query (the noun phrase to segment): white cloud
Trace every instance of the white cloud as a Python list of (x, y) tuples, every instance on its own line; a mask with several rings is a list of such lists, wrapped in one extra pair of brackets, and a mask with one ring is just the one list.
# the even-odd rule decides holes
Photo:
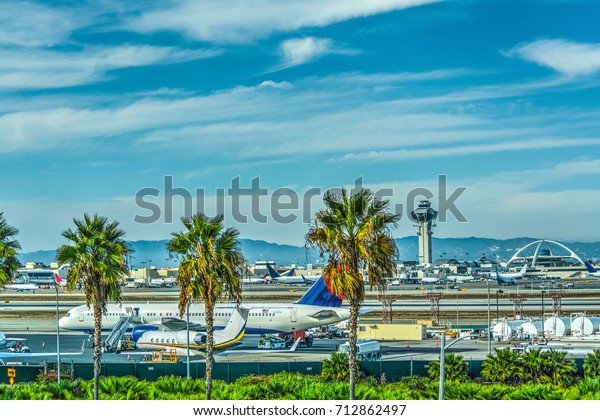
[(114, 47), (110, 46), (89, 47), (77, 52), (36, 49), (22, 49), (0, 48), (0, 54), (3, 58), (0, 62), (0, 89), (7, 90), (66, 87), (88, 84), (107, 78), (107, 71), (123, 68), (180, 62), (212, 57), (221, 53), (221, 50), (187, 50), (171, 47), (159, 47), (143, 45), (123, 45)]
[(322, 56), (330, 53), (332, 49), (332, 42), (328, 39), (322, 39), (311, 37), (306, 37), (304, 38), (297, 38), (285, 40), (280, 44), (280, 48), (283, 59), (282, 68), (285, 68), (300, 65), (316, 60)]
[(486, 154), (502, 152), (528, 150), (542, 150), (556, 148), (567, 148), (581, 146), (600, 146), (600, 138), (596, 139), (572, 139), (568, 138), (558, 139), (542, 138), (544, 139), (532, 139), (510, 142), (486, 143), (480, 144), (458, 145), (447, 147), (404, 149), (398, 150), (376, 151), (372, 151), (361, 153), (349, 153), (338, 159), (334, 159), (331, 161), (352, 161), (356, 160), (361, 161), (369, 160), (374, 161), (398, 161), (420, 159), (427, 159), (439, 157), (453, 157), (478, 154)]
[(25, 1), (2, 1), (0, 17), (0, 44), (29, 47), (43, 47), (55, 45), (67, 40), (73, 30), (83, 27), (91, 23), (89, 17), (80, 10), (60, 8), (51, 8), (41, 4)]
[(338, 22), (437, 2), (442, 0), (330, 0), (326, 2), (319, 0), (288, 1), (274, 0), (232, 0), (225, 2), (218, 0), (197, 1), (193, 0), (180, 0), (172, 7), (159, 10), (151, 10), (132, 18), (123, 26), (127, 29), (143, 33), (150, 33), (163, 30), (182, 32), (191, 39), (214, 42), (231, 43), (249, 43), (268, 36), (272, 33), (291, 31), (307, 27), (322, 27)]
[(539, 65), (551, 68), (570, 77), (591, 75), (600, 71), (600, 44), (578, 43), (566, 40), (556, 39), (549, 39), (547, 40), (540, 40), (530, 43), (518, 45), (507, 52), (507, 56), (516, 56)]

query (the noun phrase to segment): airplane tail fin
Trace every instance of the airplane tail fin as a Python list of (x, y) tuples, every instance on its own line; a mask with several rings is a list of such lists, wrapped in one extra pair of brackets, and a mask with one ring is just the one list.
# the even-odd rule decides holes
[(586, 262), (584, 263), (589, 273), (597, 273), (597, 270), (588, 262)]
[(269, 265), (271, 264), (266, 264), (267, 269), (271, 278), (274, 279), (280, 277), (280, 274)]
[(286, 275), (287, 277), (291, 277), (295, 276), (295, 268), (291, 268)]
[(321, 276), (308, 290), (296, 303), (298, 304), (311, 305), (330, 307), (340, 307), (343, 299), (333, 293), (328, 289), (323, 277)]
[(525, 274), (526, 271), (528, 266), (526, 265), (528, 264), (525, 264), (520, 271), (519, 275), (520, 274)]
[(218, 330), (214, 332), (215, 338), (215, 342), (218, 342), (220, 346), (236, 341), (242, 338), (245, 332), (248, 315), (251, 308), (245, 305), (240, 305), (239, 307), (235, 308), (227, 324), (223, 330)]

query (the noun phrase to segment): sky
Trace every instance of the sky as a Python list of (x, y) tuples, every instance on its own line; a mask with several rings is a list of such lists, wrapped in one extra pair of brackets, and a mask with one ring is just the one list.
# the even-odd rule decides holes
[(18, 239), (25, 251), (55, 248), (64, 242), (60, 234), (87, 211), (118, 220), (130, 239), (165, 239), (182, 228), (179, 216), (200, 210), (211, 216), (217, 214), (221, 195), (226, 224), (239, 228), (241, 237), (295, 245), (301, 244), (325, 190), (359, 184), (390, 200), (390, 208), (404, 215), (393, 236), (413, 235), (416, 231), (407, 213), (426, 194), (440, 214), (434, 235), (441, 237), (534, 237), (568, 241), (600, 241), (600, 32), (597, 25), (600, 3), (594, 0), (371, 0), (287, 1), (283, 0), (43, 1), (0, 0), (0, 209), (9, 223), (21, 230)]

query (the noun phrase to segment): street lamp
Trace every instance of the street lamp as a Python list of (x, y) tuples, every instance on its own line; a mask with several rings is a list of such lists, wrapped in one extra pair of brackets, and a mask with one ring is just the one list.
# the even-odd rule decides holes
[(190, 312), (190, 306), (191, 302), (189, 300), (187, 304), (186, 317), (186, 332), (187, 330), (186, 339), (187, 344), (186, 347), (187, 352), (186, 367), (187, 379), (190, 379), (190, 345), (189, 336), (190, 332), (189, 327), (190, 320), (189, 319), (190, 315), (189, 310)]
[(488, 347), (487, 345), (488, 352), (488, 356), (491, 355), (492, 350), (491, 349), (491, 324), (490, 303), (490, 288), (489, 279), (490, 278), (486, 277), (487, 293), (487, 335)]
[(60, 345), (59, 322), (59, 302), (58, 283), (55, 278), (56, 303), (56, 329), (57, 351), (57, 381), (60, 386), (61, 375), (61, 371), (60, 350)]
[(500, 290), (496, 290), (496, 320), (499, 321), (499, 294), (503, 294), (504, 293), (502, 289), (498, 289)]
[(467, 335), (456, 339), (450, 343), (446, 347), (445, 342), (445, 334), (443, 331), (441, 334), (440, 357), (440, 371), (439, 378), (440, 376), (439, 389), (439, 400), (444, 400), (445, 364), (445, 350), (447, 349), (456, 343), (462, 340), (468, 338), (472, 338), (476, 335)]
[(544, 300), (545, 290), (542, 290), (541, 294), (542, 298), (541, 300), (542, 308), (541, 314), (542, 330), (542, 337), (544, 340), (545, 342), (545, 331), (544, 320), (545, 304)]

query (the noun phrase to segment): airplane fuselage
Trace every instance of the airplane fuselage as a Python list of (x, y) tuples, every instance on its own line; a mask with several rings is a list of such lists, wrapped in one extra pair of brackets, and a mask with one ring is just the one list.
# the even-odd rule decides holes
[[(289, 303), (285, 304), (270, 304), (252, 303), (246, 327), (246, 334), (286, 333), (336, 323), (349, 318), (349, 310), (344, 308)], [(141, 324), (160, 325), (163, 318), (179, 318), (178, 303), (126, 303), (122, 305), (112, 304), (107, 305), (107, 314), (102, 317), (102, 328), (109, 331), (120, 317), (135, 311), (141, 319)], [(70, 310), (59, 322), (61, 328), (72, 330), (90, 330), (94, 329), (93, 308), (89, 308), (85, 305), (81, 305)], [(228, 321), (234, 309), (234, 305), (217, 305), (214, 311), (214, 323), (216, 328), (224, 328)], [(190, 322), (205, 325), (203, 304), (192, 304), (190, 308)], [(186, 320), (186, 313), (181, 319)]]

